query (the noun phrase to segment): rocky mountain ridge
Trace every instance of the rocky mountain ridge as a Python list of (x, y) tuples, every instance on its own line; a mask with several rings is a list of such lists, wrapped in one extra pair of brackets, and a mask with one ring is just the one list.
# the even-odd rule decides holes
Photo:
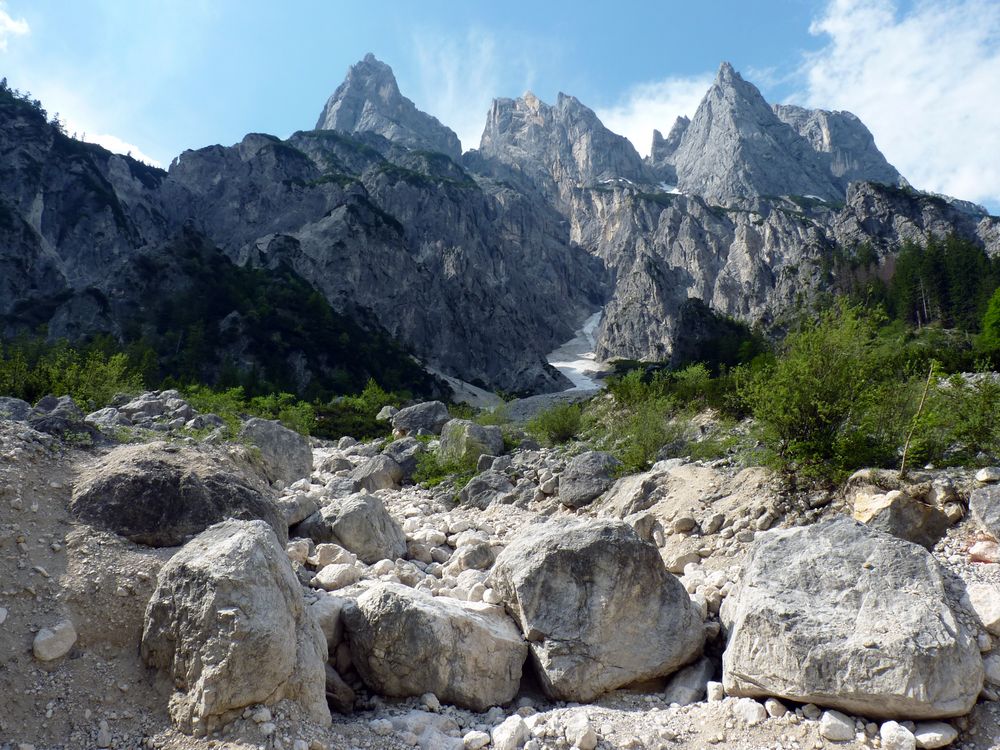
[[(691, 314), (728, 316), (770, 329), (812, 294), (835, 285), (834, 251), (870, 244), (886, 265), (901, 242), (954, 233), (1000, 253), (1000, 221), (971, 204), (914, 191), (879, 152), (869, 131), (852, 114), (770, 104), (726, 62), (692, 118), (680, 118), (666, 138), (656, 132), (650, 157), (642, 159), (626, 139), (609, 131), (594, 112), (568, 94), (549, 106), (531, 94), (493, 102), (479, 148), (462, 154), (454, 134), (403, 96), (389, 67), (370, 55), (351, 68), (320, 114), (317, 130), (297, 132), (287, 140), (253, 133), (232, 147), (212, 146), (181, 154), (166, 173), (65, 137), (8, 92), (0, 121), (0, 217), (5, 249), (0, 255), (0, 307), (8, 334), (47, 325), (50, 337), (77, 337), (104, 331), (123, 339), (143, 333), (125, 320), (141, 306), (134, 277), (142, 258), (170, 256), (179, 241), (200, 243), (234, 264), (272, 274), (281, 267), (318, 292), (335, 313), (396, 340), (432, 368), (491, 389), (550, 392), (569, 385), (544, 359), (592, 312), (605, 307), (597, 342), (600, 356), (669, 361), (680, 351), (698, 351), (685, 322)], [(300, 383), (315, 364), (292, 352)], [(176, 277), (160, 291), (167, 297), (192, 284)], [(232, 355), (246, 367), (254, 360), (244, 347)]]

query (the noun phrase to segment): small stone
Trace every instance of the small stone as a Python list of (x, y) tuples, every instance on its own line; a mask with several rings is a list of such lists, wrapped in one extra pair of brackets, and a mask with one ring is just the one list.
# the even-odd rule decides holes
[(854, 723), (852, 719), (839, 711), (829, 710), (823, 713), (821, 718), (819, 731), (822, 736), (827, 739), (836, 742), (844, 742), (853, 740), (855, 736)]
[(6, 608), (0, 607), (0, 626), (6, 621), (8, 615), (8, 611)]
[(1000, 544), (990, 541), (980, 541), (973, 544), (969, 551), (969, 559), (974, 562), (991, 563), (1000, 563)]
[(518, 750), (530, 737), (530, 731), (522, 718), (517, 715), (509, 717), (493, 729), (491, 734), (493, 746), (493, 750)]
[(298, 739), (293, 742), (292, 750), (309, 750), (309, 745), (304, 739)]
[(774, 718), (780, 718), (786, 715), (788, 709), (786, 707), (782, 702), (777, 699), (772, 697), (765, 700), (764, 705), (769, 717)]
[(110, 747), (112, 739), (110, 728), (106, 720), (101, 719), (99, 725), (96, 743), (98, 748), (106, 748)]
[(473, 730), (464, 735), (463, 739), (463, 743), (465, 750), (480, 750), (488, 745), (491, 741), (490, 735), (482, 731)]
[(814, 704), (810, 703), (802, 706), (802, 713), (805, 718), (811, 720), (818, 720), (821, 716), (822, 712), (820, 708)]
[(369, 727), (377, 736), (389, 736), (393, 731), (393, 726), (391, 721), (387, 719), (376, 719), (369, 722)]
[(260, 724), (272, 721), (272, 714), (269, 708), (262, 706), (253, 711), (251, 718), (255, 723)]
[(736, 717), (747, 724), (753, 726), (764, 722), (768, 717), (766, 710), (762, 704), (750, 698), (740, 698), (736, 702), (733, 708), (733, 712)]
[(33, 652), (35, 657), (42, 661), (50, 661), (61, 657), (68, 653), (76, 641), (77, 635), (73, 623), (67, 619), (50, 628), (43, 628), (36, 634), (33, 644)]
[(441, 705), (439, 700), (435, 694), (431, 693), (426, 693), (421, 696), (421, 704), (429, 711), (435, 713), (441, 711)]
[(695, 529), (697, 523), (695, 519), (689, 516), (682, 516), (674, 520), (672, 528), (675, 533), (688, 533)]
[(976, 481), (984, 484), (1000, 482), (1000, 467), (985, 467), (978, 471), (975, 476)]
[(571, 716), (567, 721), (564, 728), (564, 734), (567, 742), (581, 750), (594, 750), (598, 742), (598, 736), (586, 715), (582, 713), (578, 713)]
[(980, 620), (985, 628), (990, 634), (1000, 636), (1000, 589), (993, 585), (978, 582), (969, 584), (967, 588), (967, 595), (968, 603)]
[(916, 741), (913, 733), (904, 726), (894, 721), (887, 721), (880, 726), (880, 736), (883, 750), (915, 750), (916, 746)]
[(710, 702), (722, 701), (724, 698), (724, 689), (721, 682), (713, 681), (709, 681), (706, 686), (707, 700)]
[(954, 742), (958, 736), (958, 730), (950, 724), (941, 721), (917, 722), (914, 733), (917, 748), (931, 749), (944, 747)]

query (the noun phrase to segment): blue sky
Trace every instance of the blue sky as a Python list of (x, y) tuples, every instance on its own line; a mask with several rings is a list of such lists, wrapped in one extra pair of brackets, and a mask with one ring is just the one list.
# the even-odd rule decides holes
[(869, 125), (886, 156), (917, 186), (985, 203), (1000, 212), (1000, 3), (995, 0), (714, 0), (710, 2), (444, 2), (440, 0), (364, 2), (305, 0), (292, 4), (241, 1), (145, 0), (0, 0), (0, 69), (14, 87), (29, 90), (76, 131), (118, 150), (131, 150), (165, 166), (184, 149), (237, 142), (246, 132), (261, 131), (283, 136), (313, 126), (326, 99), (343, 78), (348, 66), (370, 51), (394, 68), (403, 93), (457, 131), (465, 148), (475, 147), (493, 96), (517, 96), (529, 89), (548, 102), (563, 90), (595, 109), (610, 128), (629, 137), (640, 151), (648, 150), (653, 126), (666, 132), (677, 114), (692, 114), (721, 60), (728, 60), (770, 100), (854, 111)]

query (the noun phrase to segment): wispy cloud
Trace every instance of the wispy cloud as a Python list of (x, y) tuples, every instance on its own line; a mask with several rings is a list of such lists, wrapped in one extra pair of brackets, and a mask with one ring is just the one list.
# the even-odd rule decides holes
[(483, 129), (492, 100), (511, 85), (519, 86), (518, 94), (531, 87), (534, 76), (533, 67), (527, 55), (507, 47), (501, 48), (493, 34), (481, 29), (471, 29), (461, 36), (421, 28), (413, 34), (413, 46), (417, 65), (418, 89), (411, 94), (404, 90), (404, 94), (415, 100), (419, 107), (432, 114), (457, 133), (461, 141), (463, 150), (478, 148)]
[(6, 52), (8, 47), (8, 41), (10, 37), (27, 35), (30, 31), (29, 25), (24, 18), (14, 19), (6, 10), (5, 3), (0, 2), (0, 52)]
[(806, 102), (812, 106), (853, 111), (868, 125), (885, 156), (917, 187), (1000, 206), (1000, 60), (1000, 4), (992, 0), (922, 0), (903, 13), (892, 0), (831, 0), (810, 31), (828, 40), (822, 49), (806, 58), (803, 70)]
[(64, 124), (67, 133), (74, 135), (82, 140), (99, 145), (111, 152), (131, 156), (136, 159), (155, 167), (163, 167), (160, 162), (142, 151), (139, 147), (112, 134), (94, 133), (88, 131), (71, 120), (67, 120)]
[(713, 80), (713, 74), (706, 73), (691, 77), (670, 77), (660, 81), (635, 85), (626, 92), (615, 106), (597, 110), (597, 114), (609, 129), (628, 138), (642, 156), (648, 155), (651, 148), (653, 130), (658, 128), (665, 136), (679, 115), (692, 116)]

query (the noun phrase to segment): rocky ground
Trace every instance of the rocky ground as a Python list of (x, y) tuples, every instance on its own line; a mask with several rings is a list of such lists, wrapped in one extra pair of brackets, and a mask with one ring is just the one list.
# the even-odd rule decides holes
[[(505, 455), (494, 431), (455, 421), (434, 405), (392, 416), (397, 440), (309, 445), (273, 423), (248, 422), (238, 443), (203, 437), (215, 420), (183, 410), (173, 394), (148, 394), (87, 421), (66, 402), (28, 412), (1, 405), (0, 459), (0, 747), (7, 748), (467, 748), (813, 748), (1000, 747), (1000, 662), (991, 654), (1000, 631), (1000, 548), (995, 545), (998, 472), (924, 471), (901, 482), (889, 473), (860, 473), (840, 492), (793, 493), (763, 470), (713, 462), (662, 461), (645, 474), (615, 479), (613, 460), (601, 454), (532, 449)], [(407, 482), (424, 450), (481, 454), (480, 471), (468, 486), (417, 487)], [(776, 623), (797, 622), (790, 640)], [(865, 526), (840, 520), (853, 513)]]

